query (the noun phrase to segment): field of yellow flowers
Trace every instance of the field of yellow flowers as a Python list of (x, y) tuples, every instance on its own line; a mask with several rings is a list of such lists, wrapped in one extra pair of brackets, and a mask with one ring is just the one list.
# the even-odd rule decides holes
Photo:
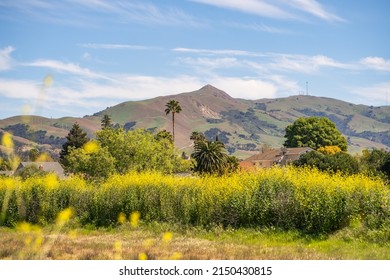
[(298, 230), (305, 233), (314, 234), (332, 233), (357, 221), (369, 229), (379, 230), (390, 227), (390, 187), (380, 180), (366, 177), (362, 175), (345, 176), (337, 174), (332, 175), (312, 169), (299, 169), (290, 167), (265, 169), (247, 173), (240, 173), (224, 177), (182, 177), (152, 173), (132, 173), (125, 175), (115, 175), (102, 183), (91, 183), (78, 177), (59, 180), (52, 174), (23, 181), (16, 178), (0, 178), (0, 225), (13, 227), (23, 221), (33, 224), (44, 225), (56, 223), (57, 214), (66, 209), (71, 209), (75, 218), (80, 225), (115, 226), (132, 213), (139, 213), (143, 222), (166, 222), (186, 226), (197, 226), (205, 228), (219, 227), (248, 228), (277, 228), (289, 230)]

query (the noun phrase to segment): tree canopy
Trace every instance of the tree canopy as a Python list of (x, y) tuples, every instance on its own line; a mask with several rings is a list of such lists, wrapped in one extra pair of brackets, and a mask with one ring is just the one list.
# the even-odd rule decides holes
[(78, 122), (74, 123), (66, 138), (67, 140), (63, 145), (60, 154), (60, 159), (62, 163), (66, 165), (65, 157), (69, 154), (69, 148), (72, 147), (77, 149), (83, 147), (89, 140), (86, 133), (82, 130), (78, 123), (76, 123)]
[(338, 131), (335, 124), (327, 118), (323, 117), (309, 117), (305, 118), (300, 116), (293, 124), (287, 126), (285, 136), (286, 140), (283, 146), (290, 147), (309, 147), (316, 150), (321, 147), (330, 146), (337, 146), (343, 151), (347, 151), (348, 145), (346, 139), (342, 135), (340, 131)]
[(110, 128), (112, 125), (112, 120), (110, 115), (105, 114), (102, 118), (101, 121), (101, 128), (103, 129)]
[(228, 157), (224, 146), (221, 142), (217, 141), (195, 141), (194, 151), (191, 156), (196, 160), (196, 164), (194, 169), (196, 172), (210, 174), (222, 174), (227, 166), (227, 159)]

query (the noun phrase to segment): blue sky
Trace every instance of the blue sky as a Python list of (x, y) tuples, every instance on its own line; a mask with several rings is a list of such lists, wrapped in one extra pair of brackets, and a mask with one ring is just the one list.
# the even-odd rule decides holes
[(23, 114), (39, 114), (47, 117), (82, 116), (96, 112), (124, 101), (145, 99), (196, 90), (206, 84), (211, 84), (225, 91), (232, 96), (248, 99), (275, 98), (305, 93), (307, 81), (309, 94), (341, 99), (352, 103), (378, 106), (390, 103), (390, 1), (384, 0), (365, 1), (347, 0), (179, 0), (156, 1), (94, 0), (71, 0), (55, 1), (33, 0), (0, 0), (0, 118)]

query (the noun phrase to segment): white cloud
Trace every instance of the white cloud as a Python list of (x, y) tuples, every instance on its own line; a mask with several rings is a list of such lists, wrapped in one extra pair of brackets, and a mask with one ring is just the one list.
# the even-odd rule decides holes
[(199, 57), (197, 58), (188, 57), (184, 58), (180, 58), (177, 60), (182, 63), (200, 68), (200, 70), (204, 71), (209, 70), (223, 68), (227, 68), (236, 67), (240, 65), (239, 61), (236, 58), (230, 57), (217, 58), (213, 59), (206, 57)]
[(106, 76), (96, 73), (87, 68), (80, 67), (78, 64), (70, 63), (65, 63), (60, 61), (54, 60), (38, 60), (33, 62), (22, 64), (25, 66), (48, 68), (59, 72), (62, 72), (85, 77), (99, 79), (105, 79), (110, 80), (110, 78)]
[(8, 46), (1, 49), (0, 50), (0, 71), (9, 70), (12, 66), (12, 62), (11, 53), (15, 50), (12, 46)]
[(239, 98), (250, 99), (271, 98), (276, 97), (277, 90), (276, 86), (272, 83), (256, 78), (252, 77), (243, 78), (231, 77), (215, 77), (211, 78), (209, 83), (216, 87), (225, 91), (233, 97)]
[(354, 87), (349, 89), (349, 91), (355, 95), (358, 102), (364, 104), (369, 104), (378, 106), (383, 105), (384, 105), (389, 102), (390, 102), (390, 83), (388, 82), (386, 83), (380, 83), (365, 87)]
[(386, 71), (390, 71), (390, 60), (387, 60), (381, 57), (364, 57), (366, 58), (361, 59), (360, 63), (365, 67), (369, 68), (370, 69)]
[(253, 23), (247, 24), (243, 23), (231, 22), (226, 22), (225, 24), (228, 26), (236, 28), (253, 30), (253, 31), (270, 33), (277, 34), (285, 34), (290, 33), (290, 31), (276, 27), (267, 25), (263, 23)]
[(0, 79), (0, 95), (4, 97), (19, 99), (34, 100), (39, 96), (39, 86), (36, 82), (32, 81), (24, 80), (18, 80)]
[(346, 21), (337, 15), (325, 10), (323, 6), (321, 4), (314, 0), (285, 0), (286, 3), (292, 6), (297, 9), (301, 10), (308, 13), (325, 20), (330, 21)]
[(262, 0), (239, 0), (241, 1), (233, 0), (193, 0), (191, 1), (196, 2), (233, 10), (237, 10), (243, 12), (271, 18), (282, 18), (280, 19), (289, 18), (287, 19), (293, 18), (293, 15), (274, 5), (272, 5)]
[(190, 1), (200, 3), (233, 10), (265, 17), (280, 19), (289, 19), (302, 20), (301, 16), (295, 13), (294, 9), (299, 10), (327, 21), (346, 21), (335, 14), (328, 11), (318, 2), (314, 0), (285, 0), (277, 1), (255, 0), (239, 0), (241, 1), (233, 0), (192, 0)]
[(327, 67), (343, 69), (352, 69), (356, 67), (351, 64), (343, 63), (323, 55), (310, 56), (302, 55), (280, 54), (273, 54), (270, 56), (274, 56), (273, 62), (269, 64), (274, 70), (280, 70), (293, 71), (303, 73), (312, 73), (318, 71), (322, 67)]
[(187, 48), (178, 47), (171, 50), (175, 52), (190, 53), (206, 55), (222, 55), (241, 56), (263, 56), (263, 54), (243, 50), (239, 50), (219, 49), (221, 50), (201, 49)]
[(99, 49), (118, 50), (154, 50), (159, 48), (154, 47), (137, 45), (121, 44), (102, 44), (90, 43), (86, 43), (84, 44), (80, 44), (80, 46), (87, 48), (95, 49)]
[[(130, 22), (134, 22), (149, 25), (149, 24), (191, 26), (200, 26), (199, 20), (179, 9), (172, 7), (161, 7), (141, 1), (103, 0), (79, 0), (49, 1), (33, 0), (35, 1), (23, 0), (17, 1), (3, 0), (0, 5), (12, 9), (14, 9), (21, 13), (19, 20), (32, 19), (52, 23), (75, 26), (95, 26), (104, 22), (116, 22), (124, 24)], [(99, 13), (99, 20), (95, 17), (94, 12)]]

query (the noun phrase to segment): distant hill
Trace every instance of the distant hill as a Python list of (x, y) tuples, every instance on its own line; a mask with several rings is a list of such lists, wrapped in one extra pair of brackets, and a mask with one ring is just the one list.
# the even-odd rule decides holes
[[(169, 96), (164, 96), (142, 101), (133, 101), (125, 102), (98, 112), (93, 115), (80, 118), (69, 117), (57, 119), (50, 119), (37, 116), (17, 116), (0, 120), (0, 134), (4, 131), (10, 131), (17, 135), (15, 139), (21, 147), (36, 145), (41, 148), (51, 149), (51, 152), (57, 152), (74, 122), (78, 122), (91, 138), (100, 127), (100, 120), (104, 114), (111, 115), (113, 122), (123, 126), (127, 129), (144, 128), (154, 131), (165, 129), (171, 131), (172, 127), (170, 115), (165, 115), (165, 105), (171, 98), (179, 101), (183, 111), (176, 115), (176, 144), (178, 148), (190, 152), (192, 143), (189, 138), (192, 131), (199, 131), (204, 133), (208, 138), (213, 139), (217, 135), (226, 145), (229, 151), (239, 157), (243, 158), (257, 151), (264, 145), (278, 147), (283, 144), (285, 128), (300, 116), (324, 116), (335, 122), (339, 130), (347, 137), (349, 144), (349, 152), (354, 153), (358, 152), (365, 148), (381, 148), (390, 149), (390, 106), (377, 107), (361, 105), (356, 105), (335, 99), (311, 96), (292, 96), (285, 98), (252, 100), (234, 99), (225, 92), (210, 85), (207, 85), (198, 90)], [(28, 125), (28, 134), (25, 127), (19, 124)]]

